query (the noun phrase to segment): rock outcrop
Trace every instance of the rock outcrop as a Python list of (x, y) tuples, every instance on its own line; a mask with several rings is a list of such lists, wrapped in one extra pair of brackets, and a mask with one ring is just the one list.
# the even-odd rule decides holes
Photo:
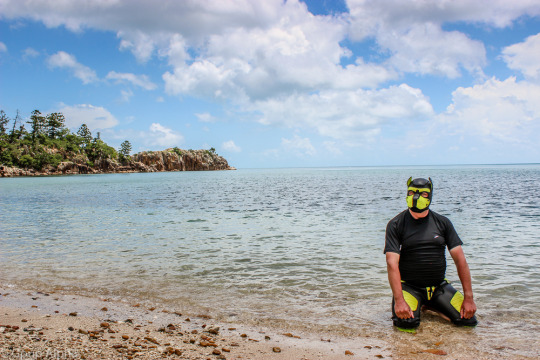
[(132, 160), (142, 164), (147, 167), (150, 171), (198, 171), (221, 170), (233, 170), (234, 168), (230, 167), (224, 158), (207, 150), (178, 150), (168, 149), (164, 151), (148, 152), (142, 152), (132, 156)]
[(224, 170), (235, 170), (235, 168), (230, 167), (226, 159), (208, 150), (181, 150), (176, 148), (162, 151), (147, 151), (135, 154), (128, 160), (122, 163), (112, 159), (104, 159), (96, 161), (91, 167), (85, 158), (72, 159), (74, 160), (62, 162), (56, 167), (49, 166), (44, 168), (40, 171), (33, 169), (24, 169), (2, 166), (0, 166), (0, 177), (57, 175), (80, 174), (117, 173), (150, 172), (175, 171), (201, 171)]

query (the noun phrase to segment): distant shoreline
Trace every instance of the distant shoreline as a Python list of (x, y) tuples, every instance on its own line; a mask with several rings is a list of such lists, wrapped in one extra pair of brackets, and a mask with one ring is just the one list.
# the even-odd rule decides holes
[(0, 166), (0, 177), (31, 177), (48, 176), (101, 174), (118, 173), (137, 173), (160, 172), (189, 171), (203, 171), (236, 170), (236, 168), (230, 166), (225, 158), (207, 150), (192, 150), (169, 149), (162, 151), (150, 151), (138, 153), (121, 162), (111, 159), (101, 159), (91, 165), (83, 162), (64, 161), (55, 166), (50, 166), (46, 167), (41, 170), (33, 169), (25, 169), (14, 167)]

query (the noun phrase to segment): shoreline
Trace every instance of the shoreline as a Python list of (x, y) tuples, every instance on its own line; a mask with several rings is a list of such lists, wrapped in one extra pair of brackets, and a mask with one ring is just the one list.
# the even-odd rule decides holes
[(234, 167), (230, 167), (223, 169), (210, 169), (188, 170), (146, 170), (126, 169), (110, 171), (96, 171), (82, 172), (70, 170), (64, 171), (37, 171), (33, 169), (9, 168), (1, 166), (0, 169), (0, 178), (36, 178), (43, 177), (66, 176), (76, 176), (81, 175), (85, 176), (90, 175), (122, 174), (138, 174), (147, 173), (170, 172), (196, 172), (219, 171), (234, 171), (238, 169)]
[(138, 303), (136, 299), (122, 300), (73, 294), (68, 292), (46, 292), (21, 286), (0, 284), (0, 359), (175, 359), (198, 360), (229, 359), (243, 360), (252, 359), (308, 360), (321, 359), (338, 360), (361, 359), (400, 359), (405, 360), (450, 358), (455, 359), (536, 359), (534, 342), (527, 345), (531, 347), (527, 352), (518, 339), (508, 342), (504, 337), (486, 338), (486, 328), (493, 328), (491, 321), (482, 320), (480, 326), (485, 329), (468, 329), (455, 327), (431, 311), (423, 312), (424, 321), (415, 333), (405, 333), (390, 327), (382, 332), (378, 329), (366, 330), (360, 335), (346, 336), (325, 332), (322, 327), (303, 330), (290, 326), (267, 326), (219, 320), (193, 309), (180, 312), (146, 301)]
[(30, 291), (0, 286), (0, 357), (28, 359), (42, 358), (75, 359), (83, 358), (90, 359), (232, 359), (328, 359), (332, 360), (392, 358), (392, 348), (383, 340), (367, 337), (350, 339), (340, 338), (326, 339), (314, 334), (296, 333), (237, 324), (221, 323), (208, 316), (176, 312), (172, 310), (76, 295)]

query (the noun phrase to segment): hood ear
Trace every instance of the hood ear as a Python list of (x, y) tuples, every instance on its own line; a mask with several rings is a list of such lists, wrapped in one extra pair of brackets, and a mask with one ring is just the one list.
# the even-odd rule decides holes
[(428, 178), (430, 182), (430, 189), (432, 193), (433, 191), (433, 182), (431, 178), (430, 177)]
[(409, 187), (412, 181), (412, 175), (407, 181), (407, 186)]

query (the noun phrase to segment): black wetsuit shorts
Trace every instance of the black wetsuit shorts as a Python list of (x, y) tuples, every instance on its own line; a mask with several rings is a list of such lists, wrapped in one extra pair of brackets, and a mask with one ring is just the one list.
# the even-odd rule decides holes
[(423, 288), (415, 286), (402, 282), (402, 289), (405, 300), (413, 312), (414, 318), (404, 319), (398, 318), (395, 313), (393, 300), (392, 305), (392, 319), (395, 326), (401, 328), (409, 329), (418, 327), (420, 323), (421, 309), (423, 305), (441, 313), (450, 319), (455, 325), (462, 326), (476, 326), (478, 322), (475, 316), (469, 319), (461, 318), (460, 312), (464, 297), (462, 293), (453, 288), (445, 279), (440, 285), (431, 287)]

